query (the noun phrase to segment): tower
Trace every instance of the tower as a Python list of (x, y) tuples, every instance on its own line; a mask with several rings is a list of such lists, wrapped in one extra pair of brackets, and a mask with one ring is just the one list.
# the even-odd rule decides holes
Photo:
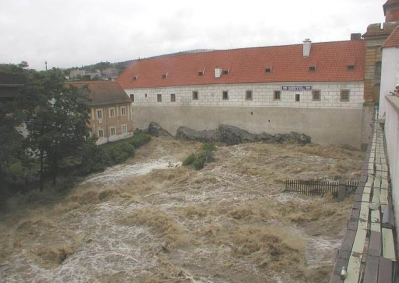
[(395, 28), (395, 27), (399, 25), (399, 0), (388, 0), (383, 6), (384, 15), (386, 16), (386, 21), (383, 23), (370, 24), (367, 28), (367, 32), (363, 36), (366, 42), (365, 78), (365, 90), (364, 97), (366, 104), (371, 104), (378, 103), (379, 99), (381, 75), (381, 47), (386, 40)]
[(399, 21), (399, 0), (388, 0), (383, 6), (384, 13), (385, 17), (386, 17), (385, 22), (392, 22)]

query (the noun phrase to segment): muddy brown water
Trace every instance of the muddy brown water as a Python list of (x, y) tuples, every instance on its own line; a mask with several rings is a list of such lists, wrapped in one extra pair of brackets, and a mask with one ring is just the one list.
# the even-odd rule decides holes
[(301, 146), (293, 144), (276, 145), (258, 144), (245, 144), (234, 146), (219, 146), (215, 154), (216, 160), (200, 171), (180, 166), (182, 159), (200, 148), (201, 144), (193, 142), (183, 142), (165, 138), (157, 138), (137, 151), (137, 156), (126, 163), (87, 177), (67, 195), (55, 195), (49, 191), (16, 197), (10, 201), (11, 212), (0, 219), (0, 281), (11, 282), (328, 282), (336, 250), (340, 245), (351, 204), (351, 198), (339, 203), (328, 197), (312, 197), (283, 193), (285, 179), (320, 180), (355, 180), (359, 178), (363, 155), (359, 151), (346, 147), (313, 145)]

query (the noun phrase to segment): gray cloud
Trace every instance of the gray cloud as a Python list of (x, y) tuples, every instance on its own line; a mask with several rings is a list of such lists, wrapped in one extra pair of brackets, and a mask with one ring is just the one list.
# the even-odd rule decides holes
[(310, 38), (314, 41), (348, 40), (351, 32), (365, 32), (368, 24), (383, 21), (382, 5), (385, 1), (377, 0), (337, 0), (333, 1), (305, 0), (301, 1), (291, 0), (277, 2), (252, 0), (242, 2), (205, 0), (197, 2), (177, 0), (163, 1), (150, 0), (145, 1), (116, 0), (112, 2), (103, 0), (68, 1), (60, 0), (0, 0), (0, 63), (17, 63), (23, 60), (27, 60), (32, 68), (43, 69), (45, 59), (49, 62), (49, 67), (65, 67), (78, 66), (103, 61), (114, 62), (192, 49), (218, 49), (301, 43), (304, 38)]

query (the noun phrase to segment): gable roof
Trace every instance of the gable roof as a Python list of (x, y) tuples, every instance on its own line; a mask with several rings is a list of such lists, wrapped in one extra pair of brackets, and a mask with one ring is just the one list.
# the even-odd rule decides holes
[(117, 82), (111, 81), (80, 81), (76, 82), (69, 82), (66, 84), (81, 88), (87, 86), (90, 91), (89, 96), (90, 100), (89, 104), (90, 106), (101, 105), (107, 105), (123, 103), (131, 103), (130, 99), (125, 92)]
[(399, 27), (398, 25), (395, 29), (387, 39), (383, 45), (382, 44), (382, 48), (386, 48), (399, 47)]
[[(129, 67), (118, 77), (117, 81), (124, 89), (133, 88), (158, 87), (213, 84), (260, 83), (279, 82), (319, 82), (362, 81), (364, 77), (365, 44), (363, 40), (320, 43), (312, 43), (309, 57), (303, 57), (303, 44), (294, 45), (250, 48), (216, 51), (188, 54), (150, 58), (133, 61)], [(220, 78), (215, 78), (215, 67), (219, 67), (229, 72), (227, 74), (222, 74)], [(350, 60), (356, 62), (354, 70), (347, 71), (347, 64)], [(309, 71), (309, 66), (317, 62), (316, 71)], [(265, 72), (265, 68), (271, 68), (271, 72)], [(200, 71), (204, 71), (203, 75), (198, 75)]]
[(24, 84), (25, 80), (25, 79), (22, 75), (18, 74), (12, 74), (1, 72), (0, 73), (0, 86), (20, 86)]
[(21, 85), (22, 87), (25, 82), (25, 78), (23, 75), (17, 74), (10, 74), (2, 72), (0, 72), (0, 101), (9, 101), (13, 100), (19, 96), (20, 95), (20, 91)]

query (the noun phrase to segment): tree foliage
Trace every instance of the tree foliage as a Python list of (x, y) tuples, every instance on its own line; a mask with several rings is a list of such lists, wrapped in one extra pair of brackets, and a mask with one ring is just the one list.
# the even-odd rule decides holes
[(65, 158), (72, 156), (77, 156), (83, 148), (89, 135), (89, 130), (88, 126), (89, 118), (89, 111), (87, 91), (72, 86), (68, 87), (65, 83), (65, 79), (61, 71), (55, 69), (45, 72), (34, 72), (30, 74), (22, 92), (23, 100), (21, 104), (25, 110), (28, 132), (27, 143), (33, 155), (36, 155), (40, 164), (40, 170), (41, 190), (43, 187), (44, 172), (50, 172), (53, 178), (53, 182), (55, 185), (61, 162)]

